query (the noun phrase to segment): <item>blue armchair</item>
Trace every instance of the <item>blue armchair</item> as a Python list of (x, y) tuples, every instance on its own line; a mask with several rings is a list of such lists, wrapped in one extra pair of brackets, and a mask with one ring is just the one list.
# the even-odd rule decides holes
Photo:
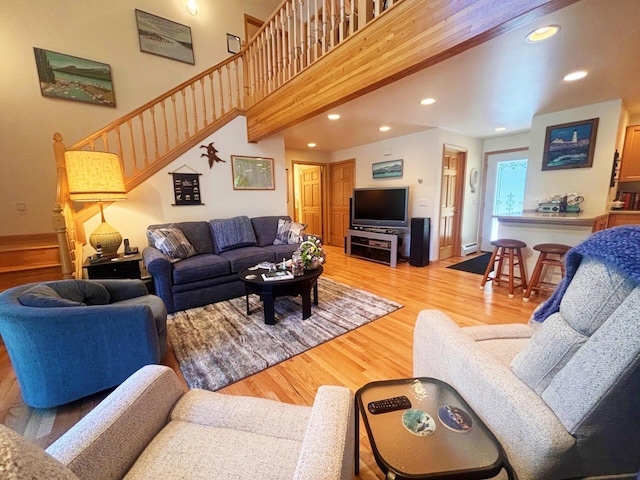
[(16, 374), (25, 403), (36, 408), (48, 408), (64, 404), (120, 384), (135, 371), (145, 365), (158, 363), (167, 352), (166, 309), (160, 297), (149, 295), (143, 282), (139, 280), (62, 280), (51, 282), (26, 284), (0, 293), (0, 331)]

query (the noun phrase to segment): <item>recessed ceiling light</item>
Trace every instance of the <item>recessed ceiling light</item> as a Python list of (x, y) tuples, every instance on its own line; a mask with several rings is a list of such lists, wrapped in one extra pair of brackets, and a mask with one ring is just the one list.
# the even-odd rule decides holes
[(420, 103), (422, 104), (420, 105), (430, 105), (435, 103), (436, 101), (436, 99), (432, 98), (424, 98), (426, 99), (422, 99)]
[(332, 120), (336, 120), (340, 118), (340, 115), (336, 113), (333, 113), (328, 115), (328, 119)]
[(507, 128), (505, 127), (498, 127), (493, 130), (496, 132), (502, 132), (507, 130)]
[(560, 25), (547, 25), (539, 28), (530, 33), (525, 37), (525, 41), (529, 43), (535, 43), (543, 41), (557, 34), (560, 29)]
[(312, 148), (316, 147), (316, 143), (309, 143), (306, 145), (310, 148)]
[(385, 126), (378, 127), (381, 132), (385, 132), (390, 130), (391, 127), (385, 125)]
[(563, 79), (563, 80), (568, 82), (571, 81), (575, 81), (586, 77), (588, 72), (584, 71), (576, 71), (566, 75)]
[(188, 0), (186, 3), (186, 8), (188, 12), (192, 15), (196, 15), (197, 13), (197, 5), (196, 0)]

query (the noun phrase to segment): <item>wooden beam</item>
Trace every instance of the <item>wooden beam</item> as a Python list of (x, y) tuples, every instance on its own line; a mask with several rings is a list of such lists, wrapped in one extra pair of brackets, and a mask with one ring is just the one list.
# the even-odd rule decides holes
[(326, 55), (271, 94), (247, 110), (248, 141), (257, 141), (341, 104), (435, 64), (577, 1), (573, 0), (507, 0), (499, 2), (492, 0), (404, 0), (374, 20), (334, 50)]

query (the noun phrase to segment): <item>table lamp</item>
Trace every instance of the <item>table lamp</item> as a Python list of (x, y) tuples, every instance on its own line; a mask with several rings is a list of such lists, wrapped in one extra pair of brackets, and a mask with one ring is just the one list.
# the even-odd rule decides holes
[(89, 242), (94, 249), (98, 250), (97, 245), (101, 246), (104, 255), (115, 255), (122, 241), (122, 235), (105, 221), (102, 201), (126, 200), (126, 196), (121, 163), (118, 155), (106, 152), (90, 151), (71, 151), (65, 151), (65, 160), (70, 200), (80, 202), (100, 202), (101, 223), (89, 237)]

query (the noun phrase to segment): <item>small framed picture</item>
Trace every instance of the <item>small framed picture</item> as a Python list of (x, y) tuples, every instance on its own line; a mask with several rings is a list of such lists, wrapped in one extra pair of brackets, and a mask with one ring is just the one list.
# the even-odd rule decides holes
[(403, 159), (395, 160), (375, 163), (372, 164), (372, 178), (375, 179), (394, 178), (398, 178), (403, 176)]
[(574, 122), (547, 127), (544, 146), (542, 170), (553, 170), (577, 168), (588, 168), (592, 167), (598, 123), (598, 118)]
[(190, 64), (195, 64), (191, 32), (190, 27), (157, 16), (137, 9), (135, 10), (140, 48), (141, 51), (165, 57)]
[(234, 54), (236, 54), (240, 52), (242, 47), (241, 45), (241, 41), (240, 37), (237, 36), (232, 34), (227, 33), (227, 42), (228, 52)]
[(233, 184), (234, 190), (275, 190), (274, 169), (274, 160), (271, 158), (240, 156), (231, 155), (232, 164)]

